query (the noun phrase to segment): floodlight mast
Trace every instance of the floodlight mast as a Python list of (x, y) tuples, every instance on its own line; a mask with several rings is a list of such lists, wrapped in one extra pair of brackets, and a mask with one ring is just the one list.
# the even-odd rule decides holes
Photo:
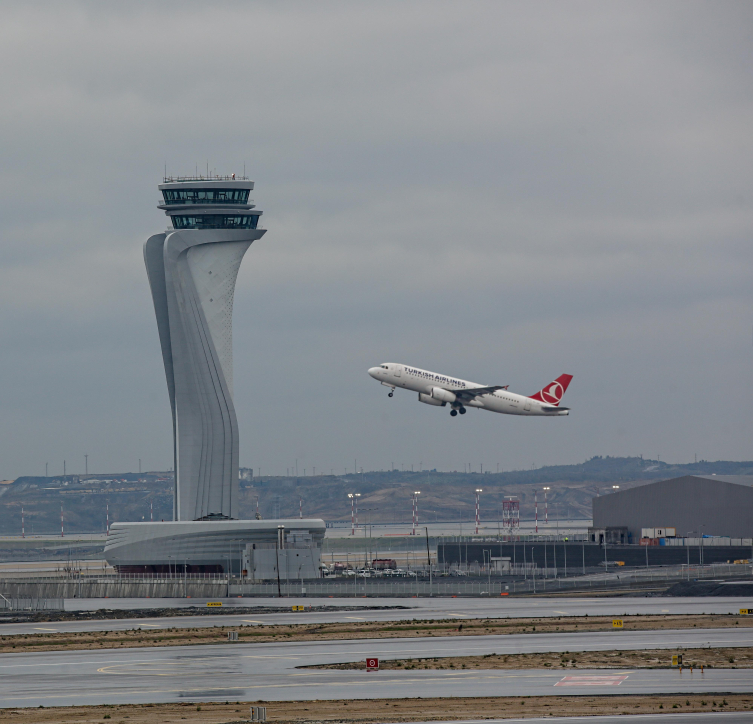
[(545, 496), (545, 524), (549, 525), (548, 524), (548, 492), (550, 489), (550, 487), (543, 487), (544, 492)]
[(350, 535), (353, 536), (355, 535), (355, 529), (357, 526), (357, 499), (362, 494), (358, 493), (347, 493), (348, 496), (351, 500), (351, 531)]
[(479, 532), (480, 514), (480, 494), (484, 491), (478, 487), (475, 491), (476, 499), (475, 524), (475, 533), (477, 536)]
[(416, 535), (416, 529), (418, 520), (417, 515), (418, 511), (417, 506), (418, 495), (420, 495), (420, 491), (414, 491), (412, 495), (413, 508), (412, 513), (412, 528), (411, 535)]
[(235, 283), (242, 258), (252, 243), (266, 234), (258, 224), (261, 213), (248, 198), (255, 184), (245, 177), (211, 175), (203, 176), (165, 177), (159, 187), (163, 197), (158, 206), (170, 219), (172, 226), (165, 232), (151, 236), (145, 243), (144, 256), (153, 299), (173, 417), (175, 478), (173, 519), (178, 520), (237, 519), (239, 511), (239, 432), (233, 401), (232, 314)]

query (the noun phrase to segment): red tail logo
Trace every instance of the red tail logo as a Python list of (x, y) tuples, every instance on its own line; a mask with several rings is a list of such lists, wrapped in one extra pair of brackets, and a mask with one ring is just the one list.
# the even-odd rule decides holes
[(572, 375), (567, 374), (563, 374), (555, 380), (547, 385), (540, 391), (530, 396), (531, 398), (554, 406), (558, 406), (573, 377)]

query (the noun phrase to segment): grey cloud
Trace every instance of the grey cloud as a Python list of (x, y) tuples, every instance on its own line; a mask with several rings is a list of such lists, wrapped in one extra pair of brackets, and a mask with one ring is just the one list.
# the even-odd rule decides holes
[[(751, 271), (751, 169), (750, 6), (746, 3), (472, 3), (287, 3), (8, 3), (0, 31), (0, 134), (0, 308), (4, 478), (37, 471), (48, 460), (89, 460), (103, 469), (168, 466), (171, 454), (168, 403), (141, 253), (142, 240), (167, 224), (155, 205), (161, 171), (190, 172), (197, 165), (238, 172), (246, 162), (269, 233), (251, 249), (241, 270), (235, 309), (236, 392), (242, 439), (241, 463), (282, 473), (296, 455), (323, 470), (353, 463), (385, 468), (392, 461), (456, 468), (469, 461), (512, 467), (579, 460), (593, 454), (662, 454), (663, 459), (748, 458)], [(576, 374), (567, 401), (574, 411), (569, 419), (529, 421), (477, 413), (460, 422), (403, 394), (389, 401), (364, 371), (384, 360), (398, 360), (531, 393), (563, 370)]]

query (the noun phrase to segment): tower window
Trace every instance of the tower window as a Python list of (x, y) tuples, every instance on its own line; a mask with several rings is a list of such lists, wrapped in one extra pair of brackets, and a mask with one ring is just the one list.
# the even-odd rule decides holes
[(199, 215), (195, 216), (181, 215), (179, 216), (171, 216), (174, 229), (256, 229), (258, 223), (259, 215)]
[(221, 203), (243, 204), (247, 204), (250, 191), (249, 189), (212, 189), (163, 189), (162, 191), (165, 204), (223, 204)]

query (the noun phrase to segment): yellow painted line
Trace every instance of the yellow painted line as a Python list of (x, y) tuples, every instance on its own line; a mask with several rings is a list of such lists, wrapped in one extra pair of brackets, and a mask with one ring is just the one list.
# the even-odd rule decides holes
[(469, 615), (457, 613), (450, 613), (449, 616), (460, 617), (469, 617)]
[(553, 613), (568, 615), (569, 615), (569, 613), (564, 611), (553, 610)]
[(241, 622), (254, 623), (261, 624), (265, 623), (264, 621), (250, 620), (241, 620)]
[(355, 620), (366, 620), (365, 618), (361, 617), (355, 617), (349, 616), (344, 618)]
[(145, 623), (143, 624), (139, 624), (139, 627), (144, 627), (142, 626), (151, 627), (158, 627), (156, 628), (162, 627), (161, 625), (151, 624)]

